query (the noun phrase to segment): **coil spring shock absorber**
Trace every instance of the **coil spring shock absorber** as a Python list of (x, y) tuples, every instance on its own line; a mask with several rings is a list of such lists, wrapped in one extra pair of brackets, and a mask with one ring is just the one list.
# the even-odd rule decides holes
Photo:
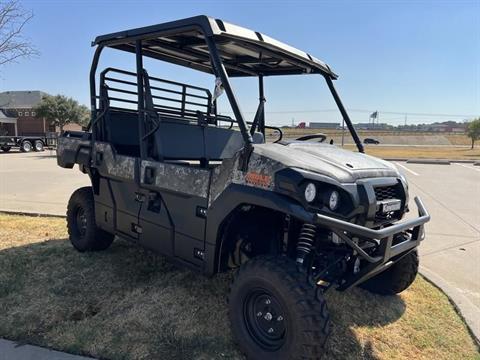
[(307, 255), (311, 253), (315, 238), (316, 234), (316, 226), (312, 224), (304, 223), (301, 228), (296, 249), (297, 253), (296, 260), (297, 264), (302, 265)]

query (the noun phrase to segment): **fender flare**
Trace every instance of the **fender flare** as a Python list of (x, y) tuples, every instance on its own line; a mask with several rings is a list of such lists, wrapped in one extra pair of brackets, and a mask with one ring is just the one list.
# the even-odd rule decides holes
[(310, 213), (299, 203), (293, 199), (273, 191), (263, 189), (245, 185), (235, 184), (230, 184), (222, 193), (211, 205), (208, 210), (207, 222), (205, 236), (205, 268), (204, 270), (207, 275), (212, 275), (218, 272), (219, 266), (221, 242), (221, 231), (223, 223), (233, 211), (242, 205), (250, 205), (259, 206), (290, 215), (305, 222), (312, 222), (314, 214)]

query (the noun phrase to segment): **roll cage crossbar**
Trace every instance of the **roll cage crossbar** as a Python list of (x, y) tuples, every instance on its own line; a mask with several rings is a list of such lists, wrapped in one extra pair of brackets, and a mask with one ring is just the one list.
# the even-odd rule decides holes
[[(95, 39), (91, 46), (97, 46), (90, 71), (91, 117), (89, 128), (103, 115), (96, 102), (108, 101), (102, 97), (102, 88), (97, 96), (96, 83), (96, 73), (100, 56), (105, 47), (112, 48), (136, 54), (136, 73), (129, 73), (137, 77), (136, 102), (139, 119), (140, 135), (143, 140), (146, 132), (145, 121), (152, 110), (145, 93), (145, 88), (151, 79), (162, 80), (148, 77), (143, 67), (143, 56), (149, 57), (213, 74), (220, 79), (233, 111), (234, 116), (242, 135), (247, 150), (252, 148), (252, 136), (257, 130), (265, 134), (264, 91), (264, 76), (307, 74), (321, 74), (324, 78), (360, 153), (364, 151), (363, 146), (333, 84), (337, 76), (328, 65), (308, 54), (260, 33), (205, 16), (197, 16), (191, 18), (100, 36)], [(230, 82), (230, 77), (248, 77), (258, 77), (259, 85), (259, 105), (250, 129), (240, 108)], [(141, 144), (140, 151), (144, 155), (144, 144)], [(183, 97), (183, 106), (188, 102)], [(213, 110), (208, 108), (207, 115)], [(169, 109), (162, 107), (164, 111)], [(92, 139), (96, 138), (94, 133)]]

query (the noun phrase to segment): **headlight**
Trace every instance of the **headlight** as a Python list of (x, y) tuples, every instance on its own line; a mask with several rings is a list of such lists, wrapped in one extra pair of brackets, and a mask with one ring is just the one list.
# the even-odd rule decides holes
[(339, 194), (337, 191), (332, 191), (330, 194), (329, 198), (328, 205), (331, 211), (335, 211), (338, 208), (340, 199)]
[(305, 194), (304, 192), (305, 199), (306, 201), (310, 203), (310, 202), (314, 201), (314, 200), (316, 196), (316, 186), (312, 183), (308, 183), (305, 189)]

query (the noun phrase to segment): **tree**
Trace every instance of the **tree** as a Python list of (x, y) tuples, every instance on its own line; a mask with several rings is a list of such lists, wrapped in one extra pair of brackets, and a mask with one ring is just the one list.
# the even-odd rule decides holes
[(471, 147), (473, 150), (475, 141), (480, 139), (480, 118), (476, 118), (478, 119), (475, 119), (469, 123), (467, 129), (467, 133), (468, 137), (470, 137), (472, 142)]
[(79, 104), (76, 100), (62, 95), (58, 95), (54, 96), (44, 96), (39, 104), (35, 108), (38, 117), (44, 117), (52, 124), (59, 127), (61, 133), (63, 131), (63, 127), (67, 124), (72, 123), (76, 123), (83, 126), (87, 124), (89, 120), (89, 111), (87, 107)]
[(40, 54), (32, 45), (29, 40), (22, 35), (23, 30), (25, 26), (33, 17), (32, 13), (23, 9), (17, 0), (12, 0), (4, 2), (0, 0), (0, 65), (15, 61), (20, 58), (26, 58)]

